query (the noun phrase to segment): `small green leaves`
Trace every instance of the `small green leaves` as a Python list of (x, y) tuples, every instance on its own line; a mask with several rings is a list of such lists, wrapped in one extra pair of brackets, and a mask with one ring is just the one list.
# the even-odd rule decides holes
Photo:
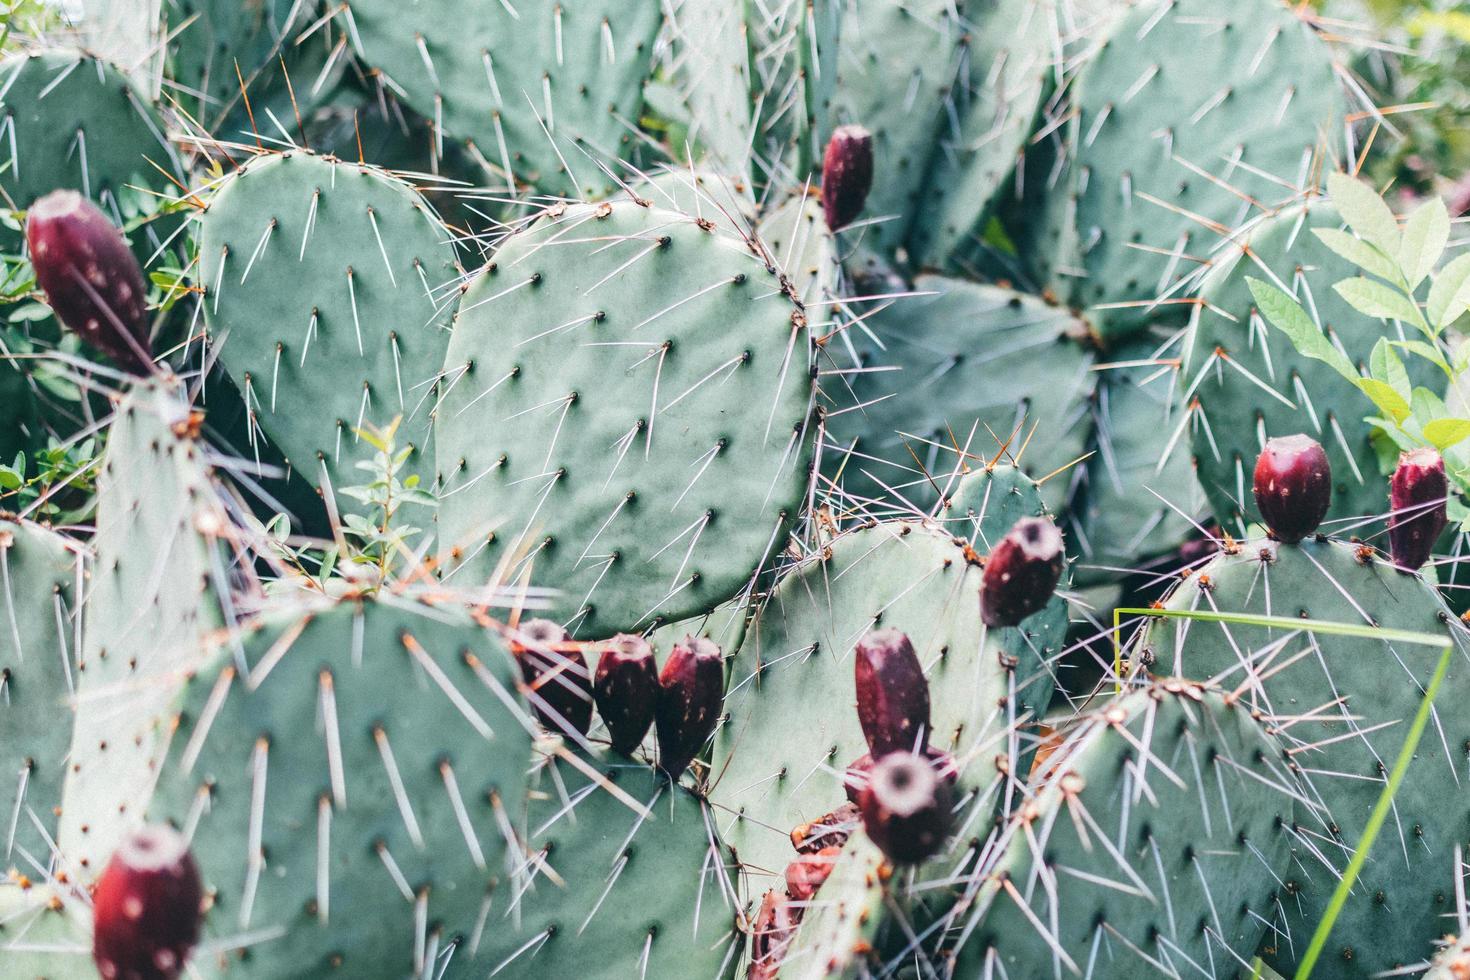
[(1332, 202), (1354, 232), (1365, 241), (1374, 246), (1387, 256), (1400, 255), (1401, 236), (1396, 218), (1385, 202), (1366, 184), (1344, 173), (1330, 173), (1327, 183)]
[(1340, 229), (1332, 228), (1315, 228), (1311, 230), (1319, 240), (1336, 254), (1367, 272), (1391, 280), (1399, 275), (1399, 267), (1394, 260), (1366, 241)]
[(1426, 314), (1431, 325), (1441, 331), (1460, 317), (1470, 305), (1470, 254), (1462, 254), (1451, 261), (1441, 270), (1432, 283), (1426, 307)]
[(1324, 362), (1355, 385), (1362, 379), (1350, 360), (1325, 336), (1298, 302), (1279, 288), (1248, 276), (1247, 282), (1258, 310), (1267, 321), (1285, 333), (1302, 355)]
[(1405, 224), (1398, 259), (1410, 290), (1416, 289), (1437, 264), (1447, 244), (1450, 230), (1450, 219), (1443, 199), (1433, 195), (1411, 214)]
[(1458, 418), (1440, 418), (1427, 423), (1423, 428), (1423, 436), (1429, 443), (1442, 452), (1470, 437), (1470, 419)]
[(1373, 378), (1358, 378), (1354, 382), (1374, 403), (1381, 411), (1392, 418), (1395, 423), (1401, 423), (1409, 416), (1411, 411), (1409, 403), (1387, 383)]
[(1339, 281), (1334, 286), (1334, 290), (1355, 309), (1367, 316), (1398, 320), (1417, 325), (1420, 318), (1419, 310), (1410, 299), (1387, 285), (1362, 277), (1353, 277)]

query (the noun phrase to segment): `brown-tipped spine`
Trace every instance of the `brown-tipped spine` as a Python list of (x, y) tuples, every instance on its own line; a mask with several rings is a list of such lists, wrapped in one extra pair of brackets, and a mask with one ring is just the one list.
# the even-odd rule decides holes
[(144, 377), (156, 371), (150, 351), (146, 285), (138, 262), (119, 231), (95, 205), (74, 190), (57, 190), (37, 200), (28, 211), (25, 234), (36, 279), (58, 319), (90, 345), (108, 356), (120, 367)]
[(1402, 453), (1390, 482), (1391, 513), (1389, 519), (1390, 550), (1394, 563), (1407, 570), (1417, 570), (1429, 560), (1435, 543), (1447, 524), (1447, 502), (1449, 490), (1443, 458), (1433, 449), (1421, 448)]
[(1327, 455), (1320, 444), (1303, 433), (1268, 440), (1257, 461), (1254, 473), (1253, 491), (1258, 510), (1273, 536), (1284, 543), (1296, 543), (1315, 531), (1327, 513), (1331, 496), (1331, 471)]
[(660, 690), (656, 711), (656, 723), (660, 767), (673, 778), (677, 778), (697, 755), (716, 727), (723, 702), (724, 671), (720, 648), (706, 638), (686, 636), (669, 654), (659, 677)]
[(843, 125), (834, 130), (825, 149), (822, 179), (822, 200), (825, 219), (829, 229), (835, 232), (848, 225), (861, 214), (873, 181), (873, 154), (872, 137), (868, 130), (858, 125)]
[(1054, 593), (1062, 575), (1064, 563), (1062, 534), (1051, 521), (1044, 518), (1027, 517), (1019, 520), (988, 556), (983, 572), (980, 599), (982, 619), (990, 627), (1017, 626), (1026, 618), (1044, 608)]
[(128, 836), (113, 855), (97, 883), (93, 896), (93, 959), (103, 980), (173, 980), (181, 975), (199, 935), (203, 890), (196, 864), (182, 835), (167, 826), (151, 825)]
[(854, 669), (858, 717), (871, 754), (877, 759), (893, 751), (913, 751), (927, 747), (930, 718), (930, 701), (928, 684), (917, 656), (908, 637), (896, 628), (870, 631), (858, 641), (855, 652)]
[(597, 707), (608, 729), (612, 749), (624, 755), (631, 755), (638, 747), (653, 722), (660, 690), (659, 678), (653, 648), (640, 636), (623, 634), (613, 638), (601, 652), (594, 680), (594, 695)]
[(572, 730), (584, 736), (592, 726), (593, 696), (590, 672), (580, 646), (573, 642), (561, 626), (548, 620), (534, 619), (522, 624), (512, 635), (514, 653), (520, 665), (523, 678), (529, 690), (529, 699), (541, 724), (550, 731), (571, 735)]

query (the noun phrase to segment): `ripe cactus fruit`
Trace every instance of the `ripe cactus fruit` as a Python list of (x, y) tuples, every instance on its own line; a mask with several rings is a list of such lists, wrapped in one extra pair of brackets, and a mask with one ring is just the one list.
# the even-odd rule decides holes
[(786, 895), (776, 888), (766, 892), (751, 931), (752, 940), (751, 961), (746, 980), (775, 980), (800, 921), (800, 909), (792, 906)]
[[(844, 772), (843, 781), (844, 790), (850, 803), (857, 804), (861, 803), (862, 794), (869, 782), (875, 765), (875, 756), (866, 754), (850, 765)], [(949, 753), (932, 746), (927, 746), (921, 750), (923, 755), (938, 774), (946, 783), (953, 785), (957, 782), (960, 774), (958, 761)]]
[(520, 625), (514, 649), (525, 682), (530, 688), (528, 697), (541, 724), (550, 730), (570, 734), (571, 729), (584, 736), (591, 726), (593, 706), (591, 679), (584, 655), (561, 626), (549, 620), (533, 619)]
[(696, 756), (715, 728), (723, 701), (724, 672), (720, 648), (709, 639), (688, 636), (673, 648), (660, 674), (656, 718), (660, 766), (675, 780)]
[(652, 648), (646, 639), (636, 635), (622, 634), (613, 638), (601, 652), (596, 671), (593, 690), (597, 708), (608, 729), (612, 750), (628, 756), (638, 747), (653, 721), (660, 687), (656, 662)]
[(1026, 517), (1018, 521), (991, 553), (985, 565), (980, 593), (981, 616), (988, 627), (1017, 626), (1025, 619), (1045, 607), (1056, 589), (1064, 567), (1062, 535), (1052, 522), (1044, 518)]
[(133, 373), (146, 375), (154, 371), (149, 342), (146, 289), (139, 264), (120, 232), (97, 207), (75, 190), (57, 190), (37, 200), (27, 212), (26, 238), (36, 277), (57, 317), (84, 340)]
[(830, 813), (797, 827), (791, 831), (790, 838), (794, 849), (800, 854), (813, 853), (828, 847), (842, 847), (860, 822), (860, 813), (855, 802), (848, 802)]
[(926, 759), (906, 753), (893, 753), (878, 761), (862, 794), (860, 805), (865, 832), (890, 860), (900, 864), (918, 864), (937, 853), (949, 832), (952, 821), (952, 796), (949, 784)]
[(785, 878), (788, 896), (793, 900), (800, 902), (806, 902), (810, 900), (830, 874), (837, 857), (841, 852), (841, 846), (827, 846), (815, 852), (802, 854), (788, 865), (785, 871)]
[(916, 751), (928, 747), (930, 704), (928, 684), (909, 638), (899, 630), (890, 628), (871, 631), (859, 640), (855, 650), (854, 667), (858, 717), (871, 754), (875, 759), (897, 751)]
[(1273, 535), (1285, 543), (1295, 543), (1316, 530), (1328, 510), (1332, 491), (1330, 465), (1324, 448), (1316, 441), (1301, 433), (1268, 440), (1256, 463), (1253, 490), (1257, 507)]
[(873, 181), (873, 145), (871, 132), (861, 126), (849, 124), (837, 128), (830, 138), (825, 151), (822, 176), (822, 200), (824, 216), (829, 229), (835, 232), (851, 223), (862, 211)]
[(1390, 483), (1391, 512), (1388, 524), (1391, 554), (1396, 564), (1412, 572), (1425, 564), (1437, 539), (1446, 526), (1448, 487), (1443, 458), (1431, 448), (1421, 448), (1401, 453)]
[(93, 899), (94, 931), (92, 955), (103, 980), (171, 980), (180, 975), (200, 932), (202, 888), (199, 872), (186, 840), (176, 831), (164, 825), (149, 825), (133, 833), (121, 843), (98, 882)]

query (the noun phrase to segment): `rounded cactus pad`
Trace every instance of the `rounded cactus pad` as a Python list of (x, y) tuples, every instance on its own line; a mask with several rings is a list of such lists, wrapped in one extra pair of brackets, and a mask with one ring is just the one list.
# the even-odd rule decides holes
[(589, 980), (623, 980), (632, 976), (731, 978), (745, 937), (734, 929), (736, 912), (729, 853), (716, 833), (716, 810), (652, 769), (619, 758), (548, 756), (535, 767), (533, 789), (526, 817), (527, 851), (512, 882), (514, 905), (498, 902), (481, 934), (474, 964), (506, 977), (574, 977)]
[(550, 194), (597, 196), (615, 185), (582, 150), (608, 157), (625, 154), (625, 142), (632, 138), (654, 52), (654, 41), (663, 20), (660, 5), (609, 0), (571, 4), (556, 0), (518, 0), (476, 5), (471, 16), (458, 0), (420, 0), (409, 9), (394, 0), (350, 0), (353, 41), (363, 59), (383, 73), (408, 104), (447, 133), (475, 146), (472, 152), (485, 161), (489, 180), (531, 185)]
[[(982, 570), (968, 559), (976, 550), (929, 525), (889, 522), (838, 537), (822, 553), (789, 572), (775, 588), (730, 667), (725, 705), (729, 717), (717, 730), (711, 769), (720, 776), (710, 793), (717, 804), (734, 815), (724, 835), (746, 866), (750, 893), (763, 892), (768, 868), (778, 872), (790, 857), (789, 831), (837, 808), (845, 800), (844, 772), (869, 751), (852, 693), (856, 645), (875, 626), (903, 630), (927, 676), (930, 700), (931, 746), (966, 762), (955, 789), (956, 800), (995, 782), (997, 757), (1016, 770), (1028, 740), (1007, 733), (1050, 701), (1053, 682), (1046, 665), (1060, 652), (1067, 623), (1066, 603), (1059, 597), (1018, 628), (984, 628), (977, 599)], [(980, 510), (978, 519), (986, 528), (985, 541), (1005, 535)], [(993, 797), (979, 792), (977, 807), (994, 807)], [(990, 504), (999, 512), (1004, 493), (996, 493)], [(1031, 488), (1032, 507), (1041, 508)]]
[(366, 482), (355, 463), (370, 458), (374, 450), (356, 434), (366, 424), (383, 427), (404, 416), (403, 441), (416, 447), (400, 477), (430, 473), (431, 465), (423, 452), (458, 274), (450, 235), (413, 187), (375, 168), (295, 151), (256, 157), (224, 182), (200, 219), (200, 282), (205, 286), (204, 312), (222, 364), (243, 396), (254, 423), (303, 477), (319, 487), (325, 470), (335, 488)]
[(745, 243), (698, 218), (626, 202), (557, 207), (505, 243), (464, 294), (444, 367), (445, 389), (435, 423), (440, 491), (439, 541), (447, 582), (464, 587), (481, 584), (502, 561), (504, 575), (529, 571), (536, 584), (560, 590), (553, 613), (579, 638), (595, 639), (705, 612), (741, 591), (799, 511), (809, 479), (809, 421), (813, 390), (811, 345), (802, 309), (783, 292), (783, 282)]
[[(1458, 648), (1415, 756), (1394, 799), (1393, 814), (1384, 827), (1313, 974), (1337, 978), (1367, 976), (1418, 961), (1446, 928), (1444, 896), (1453, 895), (1454, 871), (1447, 857), (1460, 838), (1460, 826), (1443, 818), (1445, 802), (1464, 793), (1464, 750), (1470, 731), (1458, 706), (1470, 695), (1464, 661), (1470, 638), (1449, 613), (1432, 585), (1402, 571), (1365, 545), (1310, 537), (1293, 546), (1258, 538), (1226, 548), (1179, 585), (1163, 603), (1167, 609), (1282, 616), (1440, 635)], [(1280, 903), (1264, 914), (1273, 932), (1263, 951), (1268, 966), (1290, 976), (1332, 897), (1338, 875), (1354, 852), (1443, 650), (1382, 639), (1185, 620), (1156, 620), (1133, 656), (1157, 674), (1215, 678), (1278, 732), (1301, 773), (1311, 805), (1298, 814), (1292, 864), (1278, 867)]]
[(1183, 281), (1198, 268), (1184, 256), (1209, 255), (1228, 232), (1249, 217), (1257, 201), (1267, 205), (1292, 198), (1291, 188), (1310, 190), (1321, 143), (1332, 145), (1343, 124), (1344, 100), (1330, 48), (1294, 8), (1277, 0), (1247, 0), (1222, 9), (1210, 0), (1149, 0), (1130, 9), (1075, 79), (1075, 159), (1070, 170), (1080, 274), (1052, 283), (1075, 305), (1090, 309), (1089, 316), (1107, 340), (1129, 335), (1160, 319), (1184, 322)]
[(294, 604), (242, 629), (238, 658), (225, 641), (185, 686), (174, 705), (177, 728), (146, 819), (171, 823), (188, 835), (207, 891), (212, 897), (200, 950), (230, 946), (233, 937), (251, 936), (249, 957), (228, 967), (232, 975), (270, 977), (297, 974), (422, 975), (436, 955), (458, 944), (454, 960), (474, 958), (470, 942), (489, 902), (503, 908), (512, 898), (511, 873), (524, 859), (511, 831), (525, 803), (531, 747), (529, 714), (515, 693), (517, 670), (507, 650), (468, 615), (400, 600)]
[(1002, 828), (975, 875), (959, 886), (953, 921), (945, 923), (964, 940), (957, 950), (955, 976), (980, 976), (989, 965), (1011, 976), (1089, 975), (1120, 980), (1153, 975), (1164, 963), (1250, 961), (1276, 903), (1277, 876), (1290, 864), (1298, 790), (1282, 748), (1252, 716), (1251, 706), (1183, 681), (1164, 681), (1107, 703), (1075, 722), (1030, 781), (1032, 796)]

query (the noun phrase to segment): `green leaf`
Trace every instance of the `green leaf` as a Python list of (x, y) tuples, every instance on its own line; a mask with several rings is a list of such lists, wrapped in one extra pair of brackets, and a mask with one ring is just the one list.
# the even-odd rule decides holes
[(1333, 252), (1367, 272), (1385, 279), (1397, 279), (1400, 274), (1399, 264), (1367, 242), (1339, 229), (1327, 228), (1313, 228), (1313, 233)]
[(1354, 277), (1340, 281), (1334, 285), (1334, 290), (1359, 312), (1372, 317), (1400, 320), (1412, 324), (1419, 323), (1419, 312), (1415, 304), (1402, 294), (1387, 285), (1362, 277)]
[(1258, 309), (1266, 320), (1285, 333), (1298, 352), (1304, 356), (1324, 362), (1350, 382), (1356, 384), (1360, 379), (1358, 371), (1347, 357), (1324, 335), (1297, 301), (1275, 286), (1247, 276), (1247, 282)]
[(0, 489), (9, 490), (14, 490), (22, 486), (24, 481), (21, 473), (11, 467), (5, 466), (0, 466)]
[(1429, 321), (1436, 329), (1443, 329), (1459, 318), (1470, 304), (1470, 254), (1462, 254), (1451, 261), (1436, 274), (1430, 290), (1426, 310)]
[(1344, 173), (1334, 172), (1328, 176), (1328, 188), (1333, 204), (1346, 222), (1359, 237), (1378, 248), (1386, 255), (1395, 256), (1399, 254), (1401, 238), (1397, 220), (1387, 205), (1375, 191), (1365, 183)]
[(1470, 419), (1456, 418), (1442, 418), (1430, 422), (1423, 427), (1423, 437), (1441, 452), (1470, 437)]
[(1452, 373), (1450, 365), (1440, 350), (1427, 342), (1415, 340), (1393, 340), (1388, 342), (1394, 347), (1405, 350), (1432, 362), (1447, 374)]
[(1369, 365), (1370, 373), (1375, 379), (1385, 382), (1403, 397), (1407, 398), (1411, 391), (1411, 384), (1406, 370), (1397, 353), (1386, 338), (1379, 338), (1371, 352)]
[(1436, 195), (1431, 195), (1427, 201), (1410, 214), (1404, 227), (1399, 255), (1399, 263), (1411, 290), (1416, 289), (1426, 276), (1435, 268), (1447, 244), (1450, 231), (1450, 219), (1444, 201)]
[(1388, 384), (1373, 378), (1360, 378), (1355, 379), (1355, 384), (1373, 401), (1380, 411), (1392, 418), (1395, 423), (1401, 424), (1411, 413), (1408, 401)]
[(28, 303), (20, 306), (10, 313), (8, 321), (13, 323), (20, 322), (33, 322), (43, 320), (52, 316), (52, 309), (47, 305), (40, 303)]

